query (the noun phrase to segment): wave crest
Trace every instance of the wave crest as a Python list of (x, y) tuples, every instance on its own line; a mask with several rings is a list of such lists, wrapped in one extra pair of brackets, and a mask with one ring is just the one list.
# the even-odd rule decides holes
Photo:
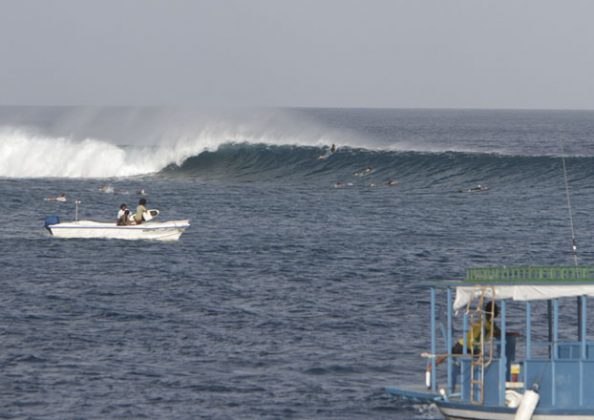
[[(0, 177), (17, 178), (111, 178), (155, 174), (166, 168), (173, 166), (181, 166), (186, 159), (198, 156), (204, 152), (216, 152), (221, 145), (237, 144), (280, 145), (299, 144), (303, 143), (300, 138), (269, 136), (246, 136), (220, 130), (204, 129), (194, 135), (183, 135), (173, 139), (163, 139), (154, 146), (115, 145), (107, 141), (90, 138), (79, 140), (63, 137), (54, 137), (32, 134), (21, 129), (6, 129), (0, 132)], [(310, 138), (306, 143), (317, 145), (323, 144), (329, 140), (322, 138)]]
[(17, 178), (99, 178), (126, 177), (156, 173), (171, 163), (181, 164), (185, 158), (200, 151), (201, 147), (147, 147), (117, 146), (105, 141), (94, 139), (75, 140), (63, 137), (48, 137), (32, 135), (23, 131), (13, 130), (0, 133), (0, 177)]
[[(297, 139), (254, 138), (250, 140), (228, 134), (203, 132), (196, 137), (183, 137), (154, 146), (118, 146), (103, 140), (92, 139), (76, 140), (63, 137), (51, 137), (36, 135), (17, 130), (0, 131), (0, 177), (17, 178), (111, 178), (158, 174), (178, 177), (208, 179), (227, 179), (253, 181), (284, 179), (318, 180), (322, 182), (335, 181), (385, 182), (390, 179), (408, 179), (410, 183), (428, 185), (443, 184), (462, 185), (493, 180), (507, 179), (511, 182), (522, 182), (526, 179), (540, 180), (555, 176), (559, 169), (558, 156), (529, 156), (447, 151), (429, 152), (356, 148), (339, 145), (338, 153), (330, 154), (327, 145), (320, 145), (321, 138), (310, 138), (307, 146)], [(570, 170), (580, 177), (591, 176), (592, 157), (573, 157)], [(353, 176), (358, 169), (373, 167), (372, 175), (364, 178)]]

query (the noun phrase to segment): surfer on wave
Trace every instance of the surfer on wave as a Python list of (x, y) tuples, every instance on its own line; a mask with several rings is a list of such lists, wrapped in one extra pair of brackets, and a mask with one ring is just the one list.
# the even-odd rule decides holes
[(337, 148), (335, 144), (332, 144), (329, 150), (329, 152), (323, 153), (325, 154), (319, 156), (318, 159), (319, 160), (324, 160), (330, 156), (330, 155), (335, 153), (337, 150)]

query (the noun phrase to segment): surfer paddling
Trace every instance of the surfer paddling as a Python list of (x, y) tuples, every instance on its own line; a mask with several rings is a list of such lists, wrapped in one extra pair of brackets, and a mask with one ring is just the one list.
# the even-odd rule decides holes
[(66, 197), (65, 193), (61, 193), (59, 196), (55, 197), (48, 197), (44, 200), (49, 201), (55, 201), (64, 202), (66, 201)]
[(356, 176), (363, 176), (371, 174), (374, 170), (375, 169), (371, 166), (367, 166), (366, 168), (353, 172), (353, 175)]
[(476, 186), (471, 188), (458, 190), (460, 191), (458, 192), (480, 192), (487, 191), (489, 187), (483, 186), (480, 184), (479, 184)]

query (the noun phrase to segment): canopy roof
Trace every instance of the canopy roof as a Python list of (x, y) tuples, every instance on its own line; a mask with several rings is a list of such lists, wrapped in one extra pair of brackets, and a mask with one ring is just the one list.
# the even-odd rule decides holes
[(454, 310), (460, 310), (482, 294), (486, 299), (510, 299), (518, 301), (537, 300), (546, 300), (555, 298), (579, 296), (594, 296), (594, 267), (587, 266), (569, 267), (498, 267), (469, 269), (465, 280), (456, 289), (456, 297), (454, 303)]

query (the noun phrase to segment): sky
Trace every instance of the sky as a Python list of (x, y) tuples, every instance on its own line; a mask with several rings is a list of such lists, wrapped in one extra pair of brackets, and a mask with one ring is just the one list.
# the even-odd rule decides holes
[(140, 0), (0, 0), (0, 105), (97, 105), (243, 107), (501, 108), (512, 109), (594, 109), (594, 1), (585, 0)]

